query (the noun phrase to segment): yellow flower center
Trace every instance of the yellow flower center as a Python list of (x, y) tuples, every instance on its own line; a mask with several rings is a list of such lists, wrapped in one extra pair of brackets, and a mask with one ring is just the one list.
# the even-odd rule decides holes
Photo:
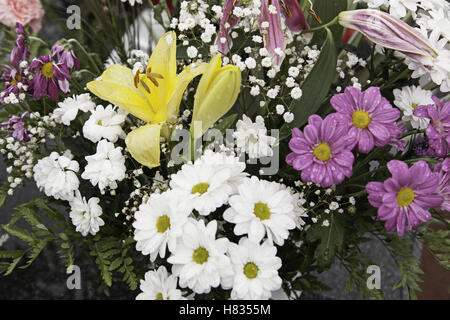
[(415, 198), (415, 194), (413, 190), (410, 188), (401, 188), (397, 195), (397, 200), (398, 204), (400, 207), (404, 207), (408, 206), (413, 202)]
[(167, 215), (163, 215), (158, 218), (156, 224), (156, 228), (159, 233), (164, 233), (169, 227), (170, 229), (170, 219)]
[(16, 86), (17, 84), (18, 83), (14, 80), (13, 79), (10, 83), (12, 86)]
[(193, 194), (198, 193), (203, 194), (208, 191), (209, 187), (209, 184), (207, 183), (200, 183), (196, 185), (192, 188), (192, 189), (191, 193)]
[(270, 218), (271, 214), (269, 207), (268, 208), (267, 204), (259, 202), (254, 205), (254, 212), (255, 216), (259, 218), (261, 220), (266, 220)]
[(255, 263), (249, 262), (244, 267), (244, 273), (247, 278), (252, 279), (256, 278), (257, 275), (259, 271), (259, 269)]
[(49, 79), (54, 77), (53, 70), (53, 64), (50, 62), (44, 64), (41, 70), (41, 72), (44, 76), (45, 77)]
[(412, 103), (412, 108), (415, 109), (419, 106), (418, 104), (414, 103)]
[(209, 257), (209, 253), (205, 248), (201, 247), (200, 247), (194, 251), (193, 255), (193, 259), (196, 263), (201, 264), (206, 263)]
[(326, 143), (323, 142), (318, 145), (313, 149), (313, 153), (316, 158), (325, 162), (331, 159), (331, 150), (330, 146)]
[(353, 125), (361, 129), (366, 129), (369, 125), (371, 121), (369, 114), (366, 112), (361, 110), (357, 110), (352, 114)]
[(155, 300), (164, 300), (163, 297), (162, 293), (158, 293), (155, 298)]

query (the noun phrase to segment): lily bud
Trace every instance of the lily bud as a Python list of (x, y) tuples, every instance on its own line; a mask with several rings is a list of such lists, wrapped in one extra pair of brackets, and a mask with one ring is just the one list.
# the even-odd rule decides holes
[[(218, 120), (229, 111), (234, 104), (240, 91), (241, 81), (241, 72), (239, 68), (235, 66), (229, 65), (222, 67), (222, 63), (220, 55), (216, 55), (212, 59), (209, 64), (200, 81), (195, 95), (193, 115), (191, 126), (191, 133), (195, 139), (200, 137)], [(194, 122), (201, 122), (201, 130), (194, 130)]]
[(310, 29), (310, 27), (299, 3), (298, 0), (280, 0), (280, 4), (283, 10), (282, 10), (285, 17), (285, 22), (289, 29), (293, 32), (297, 32)]
[[(284, 59), (284, 55), (280, 55), (277, 51), (279, 50), (284, 53), (286, 44), (286, 40), (282, 29), (281, 20), (281, 14), (282, 8), (281, 8), (279, 0), (270, 1), (268, 0), (261, 0), (261, 15), (259, 19), (259, 23), (261, 32), (264, 36), (264, 41), (265, 47), (268, 51), (274, 62), (276, 66), (280, 66)], [(275, 12), (272, 12), (272, 9), (275, 9)], [(264, 25), (267, 24), (267, 27)]]
[(338, 17), (338, 21), (342, 26), (359, 31), (371, 41), (384, 47), (398, 51), (411, 59), (420, 63), (426, 66), (431, 64), (431, 60), (437, 56), (437, 52), (432, 46), (424, 35), (401, 20), (379, 10), (365, 9), (360, 10), (346, 11), (340, 13)]

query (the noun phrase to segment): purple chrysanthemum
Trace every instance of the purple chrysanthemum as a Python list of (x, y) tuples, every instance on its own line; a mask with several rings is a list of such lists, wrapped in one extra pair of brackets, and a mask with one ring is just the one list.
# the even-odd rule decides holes
[(32, 80), (32, 83), (34, 91), (34, 98), (39, 99), (45, 96), (49, 96), (52, 100), (56, 100), (60, 91), (66, 93), (70, 92), (68, 79), (71, 79), (67, 65), (61, 62), (55, 62), (49, 54), (35, 59), (31, 63), (29, 69), (32, 70), (36, 70)]
[(27, 142), (31, 139), (30, 138), (25, 128), (25, 126), (23, 122), (23, 118), (28, 115), (28, 112), (24, 112), (20, 117), (15, 115), (9, 115), (8, 117), (8, 121), (1, 123), (0, 125), (4, 130), (8, 130), (9, 131), (7, 135), (8, 137), (11, 136), (15, 139), (19, 141), (23, 141)]
[(450, 101), (444, 100), (441, 102), (437, 97), (433, 96), (432, 98), (435, 103), (435, 105), (418, 106), (414, 111), (414, 115), (430, 119), (431, 120), (426, 130), (426, 134), (429, 141), (429, 147), (426, 153), (430, 156), (445, 157), (450, 151)]
[(21, 23), (16, 23), (16, 31), (19, 35), (11, 52), (9, 65), (3, 65), (4, 72), (0, 78), (0, 79), (5, 81), (4, 89), (0, 95), (0, 103), (8, 103), (8, 99), (11, 99), (11, 94), (17, 99), (21, 93), (27, 93), (29, 88), (28, 82), (26, 76), (26, 70), (22, 62), (26, 62), (30, 54), (30, 50), (25, 41), (25, 32)]
[(301, 175), (302, 181), (311, 181), (325, 187), (341, 183), (345, 178), (351, 176), (354, 157), (351, 151), (345, 127), (339, 126), (335, 118), (335, 114), (331, 114), (324, 119), (316, 115), (310, 116), (303, 132), (296, 128), (293, 129), (292, 138), (289, 143), (289, 147), (293, 152), (286, 157), (286, 162), (297, 170), (302, 171)]
[(442, 163), (440, 163), (436, 166), (434, 171), (439, 174), (439, 178), (438, 193), (443, 197), (443, 201), (441, 205), (440, 209), (450, 212), (450, 158), (446, 158)]
[(78, 70), (80, 69), (80, 63), (79, 59), (75, 56), (74, 52), (71, 50), (66, 49), (65, 47), (57, 43), (55, 43), (52, 48), (51, 51), (52, 58), (56, 59), (61, 63), (65, 64), (69, 69), (73, 69)]
[(431, 215), (425, 208), (435, 208), (440, 206), (443, 200), (442, 196), (436, 194), (439, 178), (437, 174), (433, 173), (425, 161), (419, 161), (410, 168), (405, 162), (394, 160), (388, 162), (387, 166), (392, 176), (383, 182), (371, 182), (366, 185), (369, 203), (373, 206), (378, 208), (378, 218), (386, 222), (385, 227), (390, 232), (396, 231), (401, 236), (403, 235), (407, 226), (410, 231), (417, 227), (421, 222), (425, 222), (429, 220)]
[(405, 143), (398, 140), (403, 132), (402, 128), (395, 123), (400, 116), (400, 111), (392, 107), (388, 100), (381, 96), (379, 87), (371, 87), (363, 92), (354, 87), (347, 87), (344, 93), (333, 96), (330, 102), (338, 112), (341, 124), (348, 128), (349, 135), (352, 139), (352, 143), (353, 147), (357, 147), (358, 152), (367, 153), (371, 151), (375, 146), (380, 147), (390, 144), (394, 144), (398, 148), (402, 149)]

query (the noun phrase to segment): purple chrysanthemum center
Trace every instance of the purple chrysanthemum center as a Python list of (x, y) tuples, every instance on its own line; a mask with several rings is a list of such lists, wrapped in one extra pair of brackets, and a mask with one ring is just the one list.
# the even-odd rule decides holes
[(371, 123), (371, 119), (369, 113), (365, 111), (361, 110), (356, 110), (358, 111), (353, 112), (352, 117), (352, 121), (353, 125), (361, 129), (366, 129), (369, 125)]
[(331, 148), (327, 143), (323, 142), (318, 145), (314, 147), (313, 152), (314, 156), (318, 159), (324, 161), (322, 162), (326, 162), (331, 159)]
[(54, 70), (53, 64), (52, 62), (48, 62), (44, 64), (41, 69), (41, 73), (47, 78), (50, 79), (54, 77), (53, 68)]
[(397, 202), (400, 207), (404, 207), (408, 206), (413, 202), (415, 198), (415, 194), (412, 188), (401, 188), (396, 197), (397, 198)]

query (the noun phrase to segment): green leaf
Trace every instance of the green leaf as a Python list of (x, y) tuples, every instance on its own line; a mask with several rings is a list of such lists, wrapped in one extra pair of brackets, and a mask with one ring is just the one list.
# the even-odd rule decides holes
[(22, 256), (24, 253), (24, 251), (22, 250), (12, 250), (8, 251), (4, 250), (6, 251), (0, 251), (0, 259), (17, 258), (18, 256)]
[[(327, 37), (324, 43), (319, 57), (315, 65), (301, 86), (303, 93), (302, 97), (298, 100), (293, 100), (290, 107), (291, 112), (294, 114), (294, 120), (287, 128), (300, 127), (307, 123), (309, 116), (317, 112), (328, 93), (336, 73), (337, 52), (331, 31), (327, 28), (326, 31)], [(291, 131), (283, 127), (281, 130), (283, 134), (280, 139), (286, 138), (286, 133)]]
[(6, 276), (10, 274), (11, 274), (23, 257), (23, 254), (13, 260), (8, 267), (5, 273), (3, 274)]
[(15, 228), (7, 226), (8, 225), (3, 225), (2, 227), (5, 231), (14, 236), (26, 242), (32, 243), (31, 242), (35, 241), (34, 237), (26, 230), (19, 228), (15, 227)]
[(5, 190), (1, 190), (0, 193), (0, 207), (2, 207), (6, 199), (7, 195), (7, 194)]
[(330, 214), (328, 227), (317, 225), (309, 230), (307, 234), (307, 239), (312, 242), (319, 241), (319, 242), (314, 255), (318, 262), (319, 266), (328, 266), (333, 263), (336, 251), (341, 251), (342, 249), (344, 237), (344, 231), (345, 229), (343, 223), (342, 218), (336, 214)]

